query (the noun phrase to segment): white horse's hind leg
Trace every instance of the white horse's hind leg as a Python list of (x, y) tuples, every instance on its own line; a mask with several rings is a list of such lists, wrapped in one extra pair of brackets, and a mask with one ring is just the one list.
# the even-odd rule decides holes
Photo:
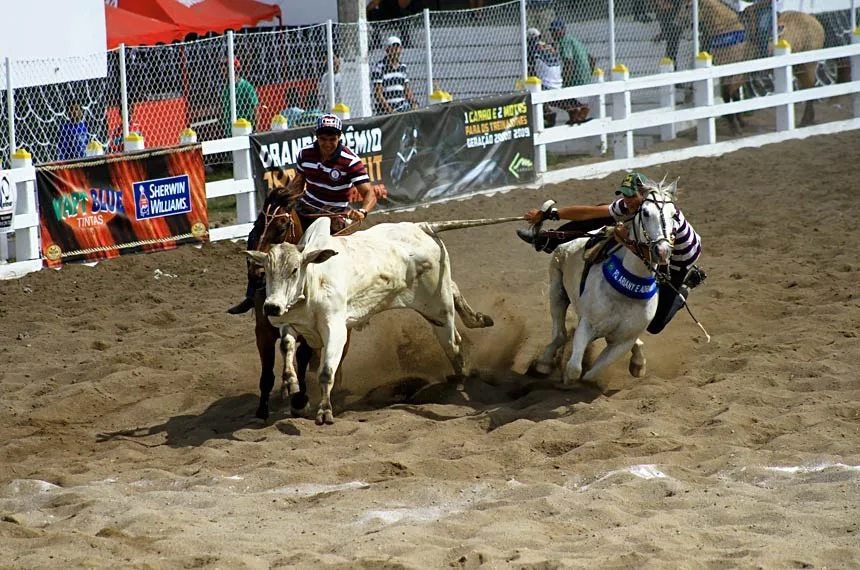
[(631, 352), (631, 356), (628, 369), (631, 375), (638, 378), (644, 376), (646, 373), (646, 358), (644, 352), (644, 344), (638, 337), (634, 343)]
[(570, 300), (564, 287), (561, 272), (554, 262), (550, 270), (550, 310), (552, 321), (552, 340), (545, 348), (541, 355), (535, 363), (535, 371), (540, 374), (549, 375), (555, 366), (558, 351), (563, 347), (567, 340), (567, 335), (565, 323), (567, 311), (570, 305)]
[(633, 339), (616, 344), (610, 343), (608, 339), (606, 348), (602, 351), (594, 365), (582, 376), (583, 381), (591, 382), (606, 368), (614, 362), (623, 354), (631, 349), (637, 339)]

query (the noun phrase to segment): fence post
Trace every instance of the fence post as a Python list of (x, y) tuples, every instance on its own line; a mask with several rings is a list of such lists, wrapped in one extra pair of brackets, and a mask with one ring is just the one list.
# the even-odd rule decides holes
[(181, 145), (197, 143), (197, 134), (191, 127), (187, 127), (181, 131), (179, 144)]
[[(633, 131), (624, 131), (626, 132), (613, 134), (613, 150), (615, 159), (621, 159), (632, 158), (634, 149), (633, 144)], [(628, 118), (631, 113), (631, 101), (630, 92), (626, 89), (622, 92), (612, 94), (612, 117), (613, 121), (622, 120)], [(617, 64), (612, 70), (612, 81), (625, 81), (629, 79), (629, 70), (624, 64)]]
[(609, 68), (614, 71), (616, 64), (615, 20), (614, 0), (608, 0), (608, 4), (609, 46)]
[[(774, 92), (778, 94), (789, 93), (793, 92), (793, 73), (791, 65), (782, 65), (773, 69), (774, 85)], [(794, 104), (790, 102), (776, 108), (776, 131), (782, 131), (793, 130), (795, 127), (795, 119)], [(791, 46), (786, 40), (779, 40), (775, 45), (774, 56), (783, 56), (791, 53)]]
[(128, 86), (127, 77), (126, 58), (125, 43), (119, 45), (119, 72), (121, 113), (123, 140), (129, 135), (129, 120), (128, 97)]
[(431, 32), (430, 11), (426, 7), (423, 11), (426, 49), (425, 53), (426, 69), (426, 81), (427, 105), (430, 105), (430, 97), (434, 90), (433, 77), (432, 55)]
[[(596, 113), (598, 119), (606, 119), (606, 96), (604, 93), (600, 93), (596, 98), (597, 104), (597, 109)], [(602, 156), (607, 152), (608, 146), (608, 136), (603, 132), (599, 137), (599, 143), (596, 149), (598, 156)], [(596, 66), (592, 74), (592, 83), (605, 83), (605, 75), (603, 70)]]
[(693, 0), (692, 11), (692, 24), (693, 28), (692, 32), (693, 50), (693, 54), (700, 54), (699, 31), (700, 24), (699, 15), (699, 4), (698, 0)]
[[(39, 242), (39, 228), (37, 224), (36, 226), (15, 230), (16, 262), (40, 259)], [(34, 180), (26, 180), (17, 182), (17, 191), (16, 216), (31, 215), (38, 217)], [(25, 168), (32, 168), (32, 155), (24, 149), (17, 149), (12, 156), (11, 163), (12, 169)]]
[[(860, 79), (860, 55), (851, 56), (851, 79), (855, 81)], [(855, 118), (860, 118), (860, 93), (855, 92), (853, 95), (853, 113)], [(860, 43), (860, 29), (854, 28), (852, 35), (852, 43), (856, 45)]]
[[(712, 77), (708, 77), (702, 80), (694, 82), (694, 107), (710, 106), (714, 106), (714, 81)], [(697, 120), (697, 144), (702, 145), (716, 144), (716, 125), (714, 116)], [(710, 54), (703, 51), (696, 56), (695, 65), (696, 69), (708, 68), (712, 68), (712, 58)]]
[(528, 61), (527, 38), (527, 23), (526, 0), (520, 0), (520, 19), (521, 51), (522, 73), (522, 78), (524, 82), (528, 79)]
[[(237, 224), (253, 223), (256, 218), (257, 209), (255, 191), (236, 194)], [(253, 179), (250, 144), (248, 149), (236, 150), (232, 151), (233, 161), (233, 180)], [(239, 118), (232, 125), (232, 136), (237, 137), (242, 136), (247, 137), (252, 133), (252, 125), (247, 119)]]
[(6, 77), (6, 92), (8, 131), (8, 136), (10, 160), (17, 149), (17, 145), (15, 129), (15, 112), (14, 93), (12, 77), (12, 66), (11, 59), (8, 55), (5, 59)]
[(326, 113), (330, 113), (335, 105), (340, 102), (336, 100), (335, 86), (334, 69), (333, 30), (332, 29), (332, 20), (328, 19), (326, 23), (327, 66), (327, 82), (326, 89), (328, 93), (328, 98), (329, 104), (325, 110)]
[[(546, 145), (541, 144), (536, 146), (535, 153), (535, 170), (537, 174), (541, 174), (547, 171), (546, 150)], [(538, 103), (533, 106), (533, 114), (535, 118), (535, 135), (544, 131), (543, 107), (543, 103)], [(538, 77), (530, 76), (525, 81), (526, 90), (530, 93), (539, 93), (541, 90), (541, 81)]]
[(234, 35), (232, 30), (227, 30), (227, 40), (228, 60), (226, 63), (228, 67), (228, 88), (229, 94), (230, 116), (231, 125), (237, 121), (236, 94), (235, 62), (234, 43)]
[[(674, 112), (675, 106), (675, 84), (660, 87), (660, 107)], [(661, 141), (666, 141), (676, 139), (676, 123), (671, 123), (660, 126), (660, 135)], [(665, 57), (661, 59), (659, 71), (661, 74), (672, 73), (676, 70), (672, 58)]]
[(370, 72), (368, 33), (368, 25), (364, 10), (359, 10), (359, 58), (358, 56), (359, 79), (360, 117), (367, 117), (372, 116)]
[(145, 141), (144, 137), (140, 134), (135, 132), (130, 132), (124, 139), (124, 152), (129, 152), (140, 151), (145, 149)]

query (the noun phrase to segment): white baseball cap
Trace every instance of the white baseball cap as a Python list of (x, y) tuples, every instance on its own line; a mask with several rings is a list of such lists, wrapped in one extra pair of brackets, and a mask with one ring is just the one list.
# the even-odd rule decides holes
[(403, 44), (402, 43), (399, 37), (395, 36), (390, 36), (386, 39), (385, 43), (385, 47), (387, 48), (397, 44), (399, 46)]
[(537, 38), (541, 36), (541, 32), (536, 28), (532, 27), (527, 29), (527, 38), (532, 39)]

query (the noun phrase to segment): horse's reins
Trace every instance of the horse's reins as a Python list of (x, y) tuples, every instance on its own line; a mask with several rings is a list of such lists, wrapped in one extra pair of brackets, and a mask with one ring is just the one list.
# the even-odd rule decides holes
[(278, 213), (285, 206), (281, 205), (269, 204), (264, 212), (264, 225), (260, 237), (261, 241), (266, 237), (269, 225), (275, 220), (279, 218), (287, 218), (289, 226), (290, 239), (295, 239), (295, 224), (292, 218), (292, 211), (290, 210)]

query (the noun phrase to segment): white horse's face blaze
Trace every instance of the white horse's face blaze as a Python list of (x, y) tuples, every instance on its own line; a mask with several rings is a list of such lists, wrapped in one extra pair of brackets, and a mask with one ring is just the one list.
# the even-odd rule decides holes
[(659, 188), (649, 191), (644, 200), (634, 221), (634, 227), (638, 242), (648, 246), (652, 262), (661, 265), (667, 265), (674, 245), (674, 218), (676, 211), (674, 201), (674, 184), (665, 190)]

